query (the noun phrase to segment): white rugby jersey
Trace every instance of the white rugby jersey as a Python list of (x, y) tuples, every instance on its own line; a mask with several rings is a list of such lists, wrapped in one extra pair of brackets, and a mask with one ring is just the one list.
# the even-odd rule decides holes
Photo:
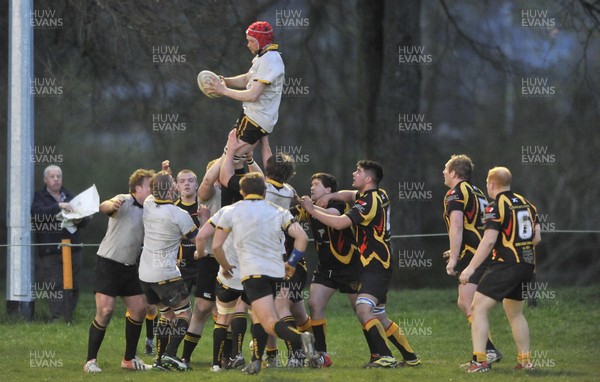
[[(274, 204), (284, 209), (289, 209), (294, 198), (295, 194), (295, 190), (289, 184), (285, 183), (280, 183), (276, 181), (269, 179), (266, 182), (266, 187), (265, 200)], [(286, 253), (285, 242), (285, 235), (281, 231), (281, 240), (282, 244), (281, 253), (284, 254)]]
[[(223, 249), (227, 260), (229, 264), (235, 267), (232, 271), (232, 278), (228, 279), (222, 277), (223, 268), (220, 265), (217, 278), (221, 283), (229, 288), (239, 290), (243, 290), (243, 286), (241, 282), (240, 273), (240, 266), (238, 257), (234, 245), (234, 233), (230, 232), (223, 245)], [(222, 214), (226, 210), (232, 208), (232, 204), (221, 209), (209, 219), (209, 223), (216, 227), (217, 227)], [(211, 250), (212, 253), (212, 237), (211, 240)]]
[(110, 215), (106, 233), (99, 247), (97, 254), (102, 257), (124, 264), (132, 265), (136, 263), (141, 252), (144, 235), (144, 229), (142, 221), (143, 210), (143, 206), (136, 201), (135, 197), (131, 194), (121, 194), (114, 197), (120, 198), (124, 200), (120, 208)]
[(177, 265), (177, 257), (182, 237), (193, 233), (198, 230), (188, 212), (174, 205), (170, 202), (156, 200), (151, 194), (145, 201), (143, 210), (144, 242), (139, 269), (139, 277), (141, 281), (154, 283), (171, 279), (182, 276)]
[(258, 195), (247, 195), (245, 199), (234, 204), (232, 208), (225, 211), (219, 220), (218, 229), (222, 229), (234, 235), (234, 246), (237, 253), (240, 265), (240, 275), (242, 280), (254, 275), (261, 275), (279, 278), (283, 278), (285, 274), (284, 263), (282, 257), (282, 233), (292, 224), (294, 219), (290, 212), (267, 201)]
[[(221, 207), (221, 189), (218, 187), (213, 185), (214, 189), (213, 195), (206, 201), (201, 202), (206, 205), (210, 212), (211, 217), (215, 215), (219, 211)], [(205, 248), (205, 253), (212, 254), (212, 235), (207, 241)]]
[(245, 115), (255, 122), (262, 128), (269, 133), (271, 133), (278, 119), (278, 110), (280, 105), (283, 89), (285, 69), (283, 61), (280, 54), (277, 50), (277, 45), (273, 44), (267, 48), (267, 51), (253, 59), (251, 67), (249, 71), (250, 77), (247, 86), (248, 90), (256, 81), (265, 84), (263, 91), (256, 102), (243, 102), (243, 107)]
[(280, 183), (270, 179), (266, 181), (266, 189), (265, 200), (275, 204), (280, 207), (285, 209), (289, 209), (294, 198), (295, 190), (289, 184), (285, 183)]

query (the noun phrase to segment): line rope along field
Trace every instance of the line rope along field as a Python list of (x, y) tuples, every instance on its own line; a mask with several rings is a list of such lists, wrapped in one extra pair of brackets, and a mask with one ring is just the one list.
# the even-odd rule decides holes
[[(391, 239), (411, 238), (432, 237), (439, 237), (448, 236), (448, 233), (427, 233), (423, 234), (416, 234), (394, 235), (391, 236)], [(600, 234), (600, 230), (543, 230), (540, 232), (547, 234), (560, 233), (583, 234)], [(33, 243), (31, 244), (0, 244), (0, 248), (5, 247), (32, 246), (30, 247), (45, 246), (54, 245), (58, 246), (62, 246), (62, 243)], [(68, 246), (75, 247), (99, 247), (100, 244), (82, 244), (71, 244)], [(313, 241), (315, 239), (309, 239), (309, 241)]]

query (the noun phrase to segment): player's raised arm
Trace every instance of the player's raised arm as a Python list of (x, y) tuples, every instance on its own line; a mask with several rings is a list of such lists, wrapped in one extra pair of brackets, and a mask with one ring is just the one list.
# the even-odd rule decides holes
[(170, 161), (168, 160), (164, 160), (161, 164), (161, 170), (166, 172), (170, 175), (172, 175), (172, 170), (170, 167)]
[(117, 211), (119, 210), (122, 205), (124, 200), (121, 196), (118, 195), (114, 197), (101, 203), (99, 207), (99, 211), (109, 216), (113, 214)]
[(227, 185), (230, 179), (235, 175), (234, 156), (237, 149), (243, 145), (243, 142), (239, 141), (236, 135), (236, 130), (234, 129), (229, 132), (226, 148), (226, 152), (223, 158), (220, 171), (219, 180), (222, 185)]
[(260, 141), (261, 147), (261, 154), (263, 161), (263, 167), (266, 168), (268, 159), (272, 156), (272, 151), (270, 147), (268, 135), (261, 137)]
[(323, 196), (316, 201), (315, 204), (316, 205), (323, 208), (326, 208), (330, 201), (335, 200), (342, 201), (346, 203), (352, 203), (356, 198), (357, 191), (353, 190), (341, 190), (339, 191), (330, 193)]
[(248, 167), (248, 171), (251, 172), (256, 172), (260, 173), (264, 175), (262, 169), (254, 159), (253, 156), (253, 151), (249, 151), (246, 155), (246, 163)]
[(224, 157), (220, 157), (208, 168), (198, 189), (198, 196), (199, 200), (203, 201), (207, 201), (213, 196), (214, 192), (214, 184), (219, 178), (220, 171), (223, 158)]
[(311, 199), (307, 197), (302, 197), (302, 204), (306, 211), (322, 223), (326, 225), (335, 229), (340, 230), (350, 227), (352, 224), (352, 220), (346, 215), (340, 216), (328, 213), (327, 211), (322, 208), (315, 207)]

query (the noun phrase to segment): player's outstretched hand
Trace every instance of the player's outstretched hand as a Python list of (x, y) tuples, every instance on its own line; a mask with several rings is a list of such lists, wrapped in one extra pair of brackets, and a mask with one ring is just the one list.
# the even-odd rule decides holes
[(301, 199), (301, 203), (305, 210), (310, 214), (312, 214), (315, 208), (313, 202), (309, 196), (303, 196)]
[(164, 160), (161, 164), (161, 170), (166, 172), (170, 175), (172, 175), (172, 171), (170, 167), (170, 161), (168, 160)]
[(215, 81), (207, 82), (205, 86), (205, 89), (210, 93), (218, 94), (222, 96), (227, 88), (223, 76), (219, 76), (219, 81)]
[(236, 133), (236, 129), (232, 129), (229, 133), (226, 148), (227, 146), (227, 152), (230, 152), (235, 153), (239, 147), (240, 147), (245, 143), (238, 139)]

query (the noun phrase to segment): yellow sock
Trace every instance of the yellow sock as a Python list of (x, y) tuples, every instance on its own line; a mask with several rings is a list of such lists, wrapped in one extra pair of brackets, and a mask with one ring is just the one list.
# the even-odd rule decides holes
[(414, 353), (414, 351), (410, 345), (402, 330), (396, 323), (392, 322), (390, 326), (386, 329), (385, 333), (385, 337), (393, 337), (407, 352)]
[(531, 356), (530, 352), (526, 352), (528, 353), (518, 353), (517, 359), (519, 364), (526, 364), (531, 362)]
[(303, 332), (308, 331), (312, 331), (312, 327), (311, 318), (309, 315), (305, 323), (302, 324), (297, 326), (298, 330), (298, 331)]
[(473, 352), (473, 354), (475, 357), (477, 362), (486, 362), (487, 360), (487, 356), (485, 352)]
[(310, 317), (311, 327), (318, 326), (322, 326), (324, 333), (326, 330), (326, 326), (327, 322), (326, 319), (314, 320), (311, 318)]

